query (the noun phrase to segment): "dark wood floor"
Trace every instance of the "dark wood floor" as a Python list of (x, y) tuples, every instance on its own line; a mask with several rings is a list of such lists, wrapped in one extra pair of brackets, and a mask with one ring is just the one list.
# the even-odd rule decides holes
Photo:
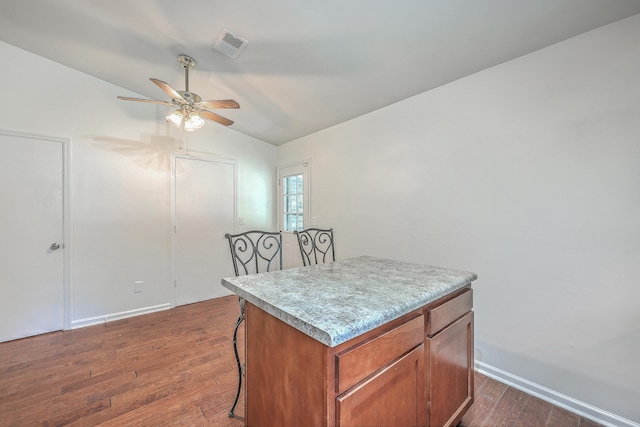
[[(116, 425), (208, 425), (241, 427), (243, 421), (229, 418), (227, 414), (237, 386), (237, 373), (231, 343), (232, 330), (238, 311), (237, 298), (228, 297), (169, 310), (70, 331), (58, 332), (0, 344), (0, 426)], [(242, 401), (237, 413), (244, 414)]]
[[(238, 310), (236, 297), (226, 297), (161, 312), (70, 331), (58, 332), (0, 344), (0, 426), (95, 426), (124, 426), (128, 425), (163, 426), (167, 425), (239, 427), (243, 425), (242, 420), (227, 417), (237, 384), (237, 373), (231, 343), (231, 335)], [(513, 389), (490, 378), (476, 374), (476, 401), (462, 421), (461, 426), (529, 426), (592, 427), (596, 424)], [(244, 414), (242, 399), (235, 413)]]
[(475, 373), (475, 402), (462, 420), (460, 427), (597, 427), (601, 425), (570, 412), (483, 375)]

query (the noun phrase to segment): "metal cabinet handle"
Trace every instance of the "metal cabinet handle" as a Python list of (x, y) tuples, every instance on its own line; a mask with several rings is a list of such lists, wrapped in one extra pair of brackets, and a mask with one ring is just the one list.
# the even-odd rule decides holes
[(54, 243), (51, 244), (50, 247), (51, 250), (56, 250), (60, 248), (60, 245), (59, 244), (54, 242)]

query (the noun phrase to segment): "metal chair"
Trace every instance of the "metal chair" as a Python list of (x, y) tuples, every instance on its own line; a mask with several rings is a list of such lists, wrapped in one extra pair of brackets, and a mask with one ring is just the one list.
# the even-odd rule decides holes
[[(275, 270), (282, 270), (282, 233), (255, 230), (237, 234), (224, 234), (228, 241), (234, 268), (235, 276), (267, 272)], [(234, 412), (241, 393), (243, 370), (237, 347), (237, 335), (240, 325), (245, 318), (245, 300), (239, 298), (240, 313), (235, 326), (233, 337), (234, 352), (238, 368), (239, 379), (237, 393), (233, 404), (229, 412), (229, 417), (235, 417)]]
[(310, 228), (300, 231), (294, 231), (297, 237), (304, 266), (335, 261), (335, 255), (333, 229), (327, 229)]

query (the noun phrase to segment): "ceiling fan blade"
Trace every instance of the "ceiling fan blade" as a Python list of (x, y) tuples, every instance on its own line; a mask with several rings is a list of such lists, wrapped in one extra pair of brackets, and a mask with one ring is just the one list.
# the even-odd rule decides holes
[(197, 112), (201, 117), (210, 120), (217, 122), (226, 126), (228, 126), (234, 123), (234, 122), (228, 119), (211, 112), (205, 110), (201, 110)]
[(167, 83), (163, 81), (154, 78), (150, 78), (150, 80), (160, 88), (172, 98), (175, 99), (184, 101), (184, 98), (174, 89)]
[(123, 100), (141, 102), (151, 103), (158, 104), (173, 106), (175, 106), (175, 104), (171, 102), (164, 101), (160, 101), (147, 99), (135, 98), (120, 96), (116, 98)]
[(203, 101), (201, 102), (204, 107), (210, 109), (235, 109), (240, 108), (239, 104), (233, 100), (209, 100), (207, 101)]

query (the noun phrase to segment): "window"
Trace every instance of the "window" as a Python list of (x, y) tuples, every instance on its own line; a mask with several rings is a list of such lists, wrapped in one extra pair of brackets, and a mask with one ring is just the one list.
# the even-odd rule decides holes
[(284, 232), (302, 231), (309, 222), (309, 161), (300, 163), (278, 169), (279, 181), (279, 202), (278, 200), (280, 229)]
[(304, 229), (304, 220), (303, 216), (304, 212), (304, 206), (303, 199), (304, 195), (303, 186), (304, 179), (302, 174), (283, 177), (282, 186), (283, 184), (283, 219), (284, 231), (288, 231), (291, 232), (295, 230), (299, 231)]

